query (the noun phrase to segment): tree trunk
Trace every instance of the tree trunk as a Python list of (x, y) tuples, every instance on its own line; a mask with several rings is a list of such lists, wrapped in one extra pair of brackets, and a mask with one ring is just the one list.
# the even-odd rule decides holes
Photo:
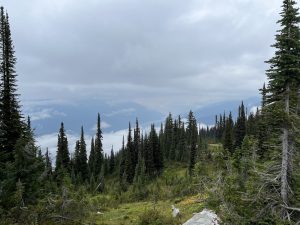
[[(289, 158), (289, 137), (288, 124), (285, 123), (283, 127), (282, 144), (282, 158), (281, 177), (281, 197), (284, 204), (288, 205), (288, 195), (289, 185), (288, 178)], [(289, 98), (290, 93), (290, 89), (289, 82), (286, 87), (285, 104), (285, 112), (287, 117), (289, 114), (289, 103), (290, 99)]]
[(282, 158), (281, 177), (281, 195), (282, 201), (286, 204), (288, 204), (288, 164), (289, 158), (288, 139), (288, 129), (286, 128), (283, 129), (282, 144)]
[(298, 115), (299, 117), (300, 111), (300, 83), (297, 88), (297, 100), (296, 111), (296, 115)]

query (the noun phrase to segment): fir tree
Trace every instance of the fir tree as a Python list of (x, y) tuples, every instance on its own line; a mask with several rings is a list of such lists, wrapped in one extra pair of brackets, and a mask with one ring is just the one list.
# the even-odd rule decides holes
[(88, 179), (88, 171), (87, 156), (86, 145), (84, 135), (84, 131), (82, 126), (81, 128), (81, 136), (79, 144), (79, 161), (80, 159), (79, 171), (84, 182), (85, 181)]
[(246, 134), (246, 118), (244, 106), (243, 101), (241, 105), (239, 108), (239, 116), (238, 116), (235, 128), (235, 148), (240, 148), (242, 144), (244, 138)]
[(133, 142), (134, 146), (134, 160), (133, 164), (136, 165), (138, 161), (138, 157), (139, 151), (143, 151), (142, 150), (140, 147), (140, 130), (139, 126), (138, 119), (136, 119), (136, 126), (134, 130), (134, 138)]
[(227, 151), (231, 154), (233, 154), (234, 150), (233, 143), (233, 123), (231, 111), (228, 118), (226, 121), (225, 129), (224, 134), (223, 149), (224, 147), (225, 153), (224, 151), (225, 157), (226, 159)]
[[(276, 43), (272, 46), (276, 48), (275, 56), (268, 61), (270, 68), (267, 72), (267, 76), (269, 80), (267, 91), (268, 90), (267, 103), (272, 103), (274, 105), (272, 113), (278, 115), (276, 119), (280, 125), (276, 128), (282, 129), (282, 134), (278, 135), (278, 139), (281, 140), (282, 151), (281, 152), (281, 169), (280, 173), (281, 177), (280, 192), (282, 203), (287, 206), (290, 204), (290, 198), (293, 191), (291, 188), (291, 180), (293, 175), (292, 170), (293, 156), (292, 151), (294, 144), (294, 131), (290, 121), (295, 111), (297, 111), (295, 101), (295, 92), (300, 86), (300, 72), (299, 68), (300, 56), (300, 34), (299, 25), (300, 19), (298, 10), (295, 6), (296, 2), (293, 0), (284, 0), (282, 8), (281, 17), (278, 23), (281, 25), (281, 29), (276, 36)], [(288, 212), (284, 212), (283, 218), (289, 218)]]
[(197, 123), (192, 111), (190, 111), (188, 117), (188, 125), (187, 130), (188, 140), (190, 151), (189, 170), (189, 174), (192, 175), (196, 161), (196, 153), (198, 140), (197, 139), (198, 136)]
[[(164, 143), (165, 145), (164, 136), (165, 136), (164, 133), (163, 123), (161, 123), (159, 134), (159, 139), (160, 147), (162, 152), (165, 153), (165, 148)], [(140, 139), (143, 140), (143, 138)]]
[(21, 116), (19, 103), (17, 91), (17, 75), (15, 70), (16, 60), (13, 43), (12, 44), (11, 34), (8, 15), (4, 13), (4, 9), (2, 6), (0, 9), (0, 77), (1, 86), (0, 93), (0, 148), (0, 152), (6, 155), (6, 160), (13, 161), (13, 151), (17, 141), (21, 136), (24, 129), (24, 125), (22, 121), (22, 116)]
[(51, 178), (52, 174), (52, 162), (49, 154), (48, 147), (45, 154), (45, 171), (47, 175), (48, 178)]
[(162, 153), (159, 145), (159, 141), (158, 136), (156, 132), (154, 124), (151, 125), (151, 130), (149, 135), (149, 139), (152, 150), (151, 151), (153, 154), (153, 166), (155, 170), (156, 174), (158, 174), (162, 171), (163, 167), (163, 153)]
[(81, 180), (80, 169), (81, 162), (80, 157), (80, 142), (78, 139), (76, 142), (74, 154), (74, 163), (73, 167), (74, 173), (76, 177), (76, 179)]
[(56, 166), (55, 170), (57, 171), (63, 169), (67, 171), (69, 171), (70, 167), (70, 159), (68, 147), (68, 142), (67, 137), (65, 133), (64, 125), (62, 122), (61, 125), (58, 136), (57, 152), (56, 159)]
[(96, 159), (95, 154), (95, 149), (94, 138), (92, 137), (91, 143), (91, 147), (88, 163), (90, 174), (90, 176), (95, 176), (95, 157)]
[(115, 157), (114, 153), (113, 146), (112, 146), (110, 158), (109, 163), (109, 169), (111, 175), (114, 171), (115, 169)]
[(155, 173), (155, 167), (154, 163), (153, 150), (150, 140), (146, 134), (144, 138), (144, 143), (145, 161), (146, 174), (150, 177), (153, 177)]
[(176, 119), (175, 118), (173, 129), (172, 143), (171, 148), (169, 154), (169, 159), (171, 160), (175, 160), (176, 156), (176, 152), (178, 145), (179, 132), (178, 123)]
[(95, 147), (94, 152), (95, 150), (94, 165), (94, 175), (97, 176), (100, 174), (102, 166), (103, 161), (103, 157), (102, 140), (102, 133), (101, 126), (100, 115), (98, 112), (97, 124), (97, 128), (95, 142)]
[(183, 161), (187, 159), (187, 152), (186, 139), (184, 123), (182, 122), (181, 121), (180, 116), (179, 118), (179, 133), (177, 149), (177, 156), (176, 154), (177, 161)]
[(132, 138), (132, 132), (130, 122), (129, 124), (128, 135), (127, 139), (127, 143), (125, 152), (125, 171), (127, 175), (127, 181), (128, 183), (132, 183), (134, 178), (135, 168), (136, 167), (135, 162), (135, 155), (134, 144)]
[(168, 114), (170, 115), (166, 118), (165, 125), (164, 142), (164, 155), (166, 159), (169, 159), (170, 155), (170, 151), (172, 147), (173, 135), (173, 121), (171, 113)]
[(121, 158), (119, 168), (119, 179), (120, 185), (123, 181), (125, 170), (125, 165), (126, 155), (125, 148), (124, 137), (123, 135), (122, 144), (122, 149), (120, 151), (120, 156)]

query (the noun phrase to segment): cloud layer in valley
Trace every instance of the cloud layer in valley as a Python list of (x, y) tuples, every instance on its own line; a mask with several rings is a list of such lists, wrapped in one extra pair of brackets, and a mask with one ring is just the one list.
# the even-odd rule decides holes
[(26, 100), (45, 99), (64, 99), (68, 101), (95, 97), (108, 102), (131, 101), (164, 113), (186, 111), (186, 108), (196, 108), (207, 104), (255, 96), (265, 79), (264, 72), (266, 68), (264, 61), (270, 57), (273, 50), (269, 47), (273, 42), (281, 0), (229, 0), (219, 1), (207, 0), (199, 1), (195, 0), (189, 1), (174, 0), (158, 1), (147, 0), (143, 1), (133, 0), (80, 0), (76, 1), (66, 0), (29, 0), (25, 1), (13, 0), (3, 0), (1, 3), (9, 12), (18, 62), (17, 69), (19, 76), (22, 98)]

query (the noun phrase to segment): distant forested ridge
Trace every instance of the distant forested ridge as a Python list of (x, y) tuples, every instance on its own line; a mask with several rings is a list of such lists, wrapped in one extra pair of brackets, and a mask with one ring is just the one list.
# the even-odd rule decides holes
[[(283, 0), (279, 30), (276, 34), (274, 46), (275, 52), (273, 57), (267, 61), (269, 68), (266, 72), (268, 82), (260, 88), (261, 104), (255, 112), (249, 113), (243, 102), (237, 107), (238, 117), (233, 119), (232, 112), (223, 112), (215, 117), (215, 126), (200, 127), (191, 110), (186, 118), (169, 114), (159, 128), (152, 124), (148, 132), (141, 130), (139, 120), (129, 122), (128, 135), (123, 138), (122, 148), (116, 150), (112, 147), (110, 155), (104, 153), (100, 114), (95, 116), (96, 131), (91, 141), (90, 153), (88, 154), (83, 126), (75, 148), (71, 151), (63, 121), (58, 129), (57, 149), (55, 163), (52, 163), (48, 150), (44, 152), (36, 145), (30, 117), (25, 118), (21, 111), (17, 81), (16, 60), (9, 21), (9, 17), (2, 6), (0, 10), (0, 206), (1, 224), (98, 224), (93, 214), (97, 208), (113, 208), (119, 204), (151, 200), (155, 206), (159, 200), (176, 202), (180, 198), (197, 195), (207, 196), (200, 201), (207, 207), (216, 210), (225, 224), (298, 224), (300, 220), (300, 153), (299, 149), (300, 133), (300, 21), (299, 12), (295, 0)], [(169, 172), (176, 164), (186, 172), (180, 177)]]

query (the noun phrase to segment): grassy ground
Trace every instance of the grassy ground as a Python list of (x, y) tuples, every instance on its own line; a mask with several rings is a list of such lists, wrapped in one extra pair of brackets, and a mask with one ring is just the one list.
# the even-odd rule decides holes
[[(161, 199), (155, 202), (151, 199), (146, 201), (126, 203), (122, 204), (107, 204), (106, 207), (99, 210), (102, 214), (92, 213), (93, 220), (96, 224), (115, 225), (132, 225), (136, 224), (140, 216), (147, 211), (152, 209), (156, 209), (162, 215), (167, 217), (171, 217), (172, 215), (171, 205), (175, 205), (176, 207), (180, 209), (181, 214), (181, 218), (178, 219), (178, 224), (181, 224), (186, 221), (193, 216), (193, 213), (199, 212), (203, 210), (204, 206), (203, 200), (208, 196), (198, 195), (192, 195), (180, 196), (176, 198), (167, 196), (171, 196), (172, 188), (175, 185), (169, 184), (170, 185), (165, 184), (165, 179), (170, 179), (171, 177), (175, 177), (178, 179), (183, 178), (187, 176), (187, 170), (186, 165), (178, 163), (173, 163), (167, 165), (163, 173), (160, 177), (155, 183), (160, 184), (160, 192), (163, 193), (163, 200)], [(110, 201), (110, 198), (107, 196), (104, 197), (108, 199), (105, 201)]]
[[(204, 209), (206, 205), (205, 201), (209, 195), (205, 194), (196, 194), (205, 192), (203, 189), (199, 190), (190, 182), (187, 172), (187, 165), (182, 163), (169, 163), (165, 165), (165, 169), (163, 173), (159, 178), (145, 186), (145, 189), (150, 190), (150, 193), (145, 201), (133, 201), (130, 195), (125, 195), (124, 201), (116, 200), (111, 195), (93, 196), (95, 209), (91, 214), (92, 222), (101, 225), (133, 225), (137, 224), (141, 215), (150, 210), (156, 209), (161, 214), (165, 217), (172, 217), (171, 205), (174, 205), (180, 209), (181, 215), (177, 222), (181, 224), (191, 218), (194, 213), (200, 212)], [(214, 157), (220, 154), (221, 146), (217, 144), (213, 145), (209, 145), (209, 149), (213, 157)], [(214, 176), (215, 170), (215, 165), (211, 165), (206, 168), (210, 176)], [(101, 214), (97, 214), (97, 210), (101, 212)], [(112, 180), (107, 182), (114, 182)], [(156, 201), (152, 199), (159, 199)], [(152, 194), (155, 193), (156, 197)]]
[[(158, 201), (157, 203), (149, 202), (140, 202), (124, 204), (119, 205), (117, 208), (112, 208), (106, 211), (101, 215), (95, 215), (96, 224), (115, 225), (132, 225), (136, 224), (140, 215), (146, 211), (154, 208), (165, 216), (170, 217), (172, 212), (171, 205), (175, 203), (171, 201)], [(182, 215), (178, 222), (182, 222), (186, 221), (194, 215), (192, 214), (201, 211), (204, 207), (202, 203), (200, 202), (201, 196), (192, 196), (187, 198), (176, 204), (175, 204), (177, 208), (179, 208)]]

